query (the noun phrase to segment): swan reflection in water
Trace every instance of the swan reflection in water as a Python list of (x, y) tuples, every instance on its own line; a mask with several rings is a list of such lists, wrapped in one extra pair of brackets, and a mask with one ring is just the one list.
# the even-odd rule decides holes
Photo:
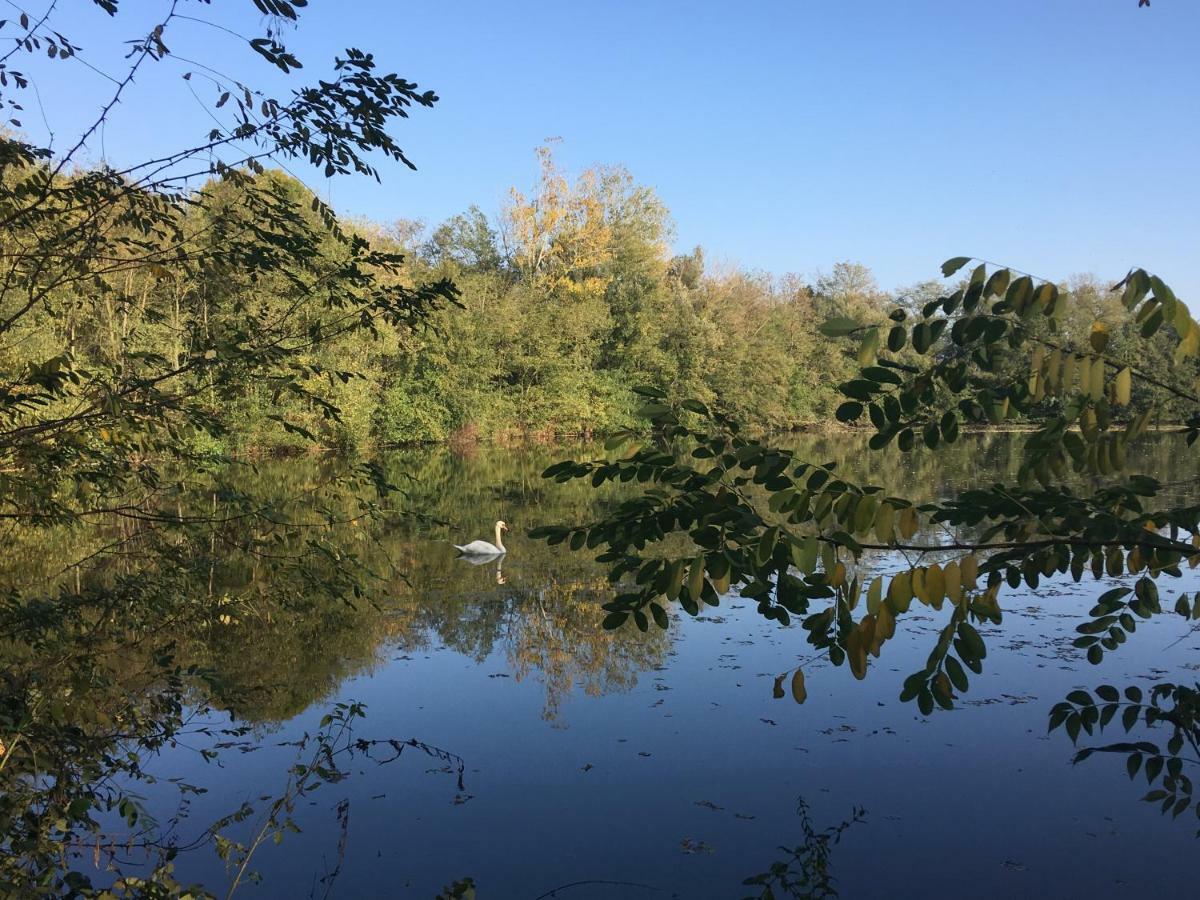
[(456, 558), (473, 566), (478, 566), (495, 561), (495, 580), (498, 585), (502, 585), (506, 583), (506, 579), (502, 572), (502, 564), (507, 554), (503, 552), (488, 554), (462, 554)]
[(464, 545), (453, 545), (461, 553), (458, 558), (476, 566), (493, 561), (496, 562), (495, 576), (497, 584), (503, 585), (506, 581), (501, 570), (502, 562), (507, 552), (502, 540), (503, 532), (509, 530), (509, 526), (502, 520), (497, 520), (494, 526), (495, 544), (480, 540), (476, 540)]

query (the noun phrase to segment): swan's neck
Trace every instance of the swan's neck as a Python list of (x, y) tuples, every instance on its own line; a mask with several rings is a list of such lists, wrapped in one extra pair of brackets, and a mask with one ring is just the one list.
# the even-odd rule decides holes
[(505, 552), (506, 549), (503, 544), (502, 539), (502, 529), (498, 524), (495, 529), (495, 545), (501, 552)]

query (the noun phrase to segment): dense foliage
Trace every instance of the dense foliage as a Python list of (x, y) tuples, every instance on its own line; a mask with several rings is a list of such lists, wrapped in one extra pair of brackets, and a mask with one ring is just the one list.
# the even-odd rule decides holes
[[(1200, 618), (1200, 595), (1164, 596), (1185, 565), (1200, 563), (1200, 501), (1194, 481), (1169, 486), (1143, 470), (1137, 444), (1163, 403), (1170, 403), (1191, 448), (1200, 432), (1200, 396), (1196, 396), (1200, 329), (1185, 304), (1157, 277), (1135, 269), (1111, 292), (1138, 328), (1137, 341), (1166, 340), (1174, 355), (1166, 364), (1113, 340), (1109, 322), (1086, 306), (1051, 283), (980, 262), (964, 281), (918, 307), (896, 304), (882, 324), (838, 317), (825, 321), (822, 332), (851, 341), (861, 369), (841, 386), (840, 420), (870, 422), (872, 450), (911, 452), (919, 441), (931, 450), (955, 443), (965, 425), (1001, 422), (1042, 409), (1038, 427), (1025, 437), (1020, 469), (1014, 480), (957, 490), (925, 503), (848, 477), (832, 462), (800, 458), (794, 451), (746, 436), (735, 419), (692, 398), (673, 403), (660, 388), (640, 388), (649, 429), (613, 436), (607, 459), (559, 462), (544, 473), (557, 481), (636, 482), (645, 487), (610, 515), (589, 523), (540, 527), (533, 532), (553, 544), (596, 549), (619, 593), (605, 606), (607, 628), (669, 626), (666, 604), (675, 602), (693, 617), (732, 590), (757, 602), (761, 615), (785, 624), (797, 616), (812, 645), (862, 679), (915, 601), (945, 617), (926, 665), (905, 680), (900, 700), (915, 701), (923, 714), (950, 707), (983, 669), (987, 648), (975, 624), (1000, 620), (1002, 592), (1023, 584), (1034, 590), (1056, 577), (1120, 580), (1101, 596), (1074, 644), (1094, 664), (1122, 646), (1141, 620), (1170, 611), (1186, 622)], [(1170, 721), (1176, 730), (1165, 750), (1147, 742), (1102, 748), (1131, 751), (1130, 773), (1149, 754), (1151, 782), (1167, 765), (1167, 783), (1149, 796), (1178, 814), (1194, 802), (1179, 753), (1194, 737), (1195, 689), (1163, 684), (1147, 708), (1131, 693), (1126, 728)], [(1107, 685), (1098, 692), (1108, 707), (1080, 691), (1052, 712), (1052, 728), (1065, 724), (1072, 738), (1106, 725), (1117, 712), (1117, 689)], [(1130, 415), (1135, 382), (1152, 385), (1168, 397)], [(788, 676), (797, 703), (806, 698), (803, 670), (776, 679), (778, 697)], [(942, 266), (949, 278), (972, 260), (958, 256)]]
[[(283, 23), (296, 20), (302, 0), (254, 0), (264, 33), (246, 38), (173, 2), (160, 5), (161, 18), (123, 47), (125, 71), (111, 81), (110, 97), (73, 143), (57, 150), (0, 134), (0, 518), (6, 555), (0, 603), (0, 888), (4, 896), (201, 896), (205, 891), (176, 884), (171, 870), (175, 846), (164, 843), (131, 794), (146, 755), (176, 742), (222, 693), (210, 670), (184, 660), (186, 638), (252, 598), (269, 605), (363, 602), (381, 573), (364, 564), (353, 541), (332, 529), (383, 518), (395, 489), (378, 465), (337, 461), (291, 494), (228, 467), (219, 453), (245, 418), (312, 443), (345, 421), (337, 400), (357, 374), (344, 365), (347, 340), (375, 340), (420, 328), (431, 312), (457, 300), (452, 284), (417, 284), (402, 273), (402, 257), (342, 228), (328, 208), (295, 182), (263, 167), (301, 160), (329, 176), (351, 172), (374, 176), (378, 157), (408, 163), (391, 129), (413, 109), (433, 106), (437, 96), (396, 75), (378, 72), (373, 56), (352, 48), (334, 60), (329, 77), (279, 98), (170, 51), (176, 35), (188, 27), (222, 34), (275, 77), (302, 68), (283, 42)], [(217, 125), (192, 143), (122, 168), (80, 165), (113, 111), (151, 71), (204, 85)], [(21, 106), (36, 97), (36, 70), (47, 65), (97, 69), (68, 34), (89, 15), (118, 15), (117, 0), (97, 0), (95, 7), (5, 19), (0, 29), (13, 42), (0, 58), (0, 98), (17, 128)], [(319, 748), (267, 812), (260, 839), (239, 847), (218, 832), (254, 814), (245, 808), (201, 836), (243, 868), (263, 836), (281, 832), (289, 803), (324, 777), (326, 758), (350, 745), (346, 731), (327, 729), (313, 739)], [(80, 535), (80, 551), (34, 580), (7, 565), (65, 531)], [(106, 871), (119, 843), (147, 854), (139, 877)], [(224, 735), (233, 743), (246, 735), (239, 725)]]
[[(26, 896), (205, 896), (173, 879), (176, 844), (163, 839), (131, 794), (146, 754), (174, 744), (212, 709), (245, 706), (278, 716), (305, 704), (332, 676), (253, 696), (206, 665), (238, 648), (222, 627), (263, 616), (280, 646), (302, 656), (317, 636), (335, 639), (396, 568), (370, 541), (395, 522), (396, 476), (377, 464), (339, 458), (290, 484), (233, 463), (233, 451), (318, 445), (347, 447), (513, 432), (616, 432), (615, 452), (641, 413), (652, 421), (653, 443), (609, 460), (552, 466), (552, 476), (653, 483), (649, 490), (584, 527), (543, 529), (550, 541), (600, 547), (622, 592), (610, 600), (606, 585), (566, 581), (538, 594), (541, 608), (508, 631), (519, 673), (537, 668), (558, 684), (619, 682), (637, 651), (587, 628), (586, 609), (605, 599), (609, 625), (667, 623), (662, 597), (692, 612), (736, 586), (774, 620), (801, 615), (812, 642), (861, 676), (914, 598), (950, 616), (929, 664), (904, 687), (924, 712), (951, 704), (987, 653), (971, 621), (997, 617), (1000, 587), (1068, 573), (1136, 577), (1130, 589), (1104, 594), (1078, 642), (1094, 662), (1123, 643), (1138, 617), (1161, 612), (1158, 581), (1195, 556), (1195, 500), (1159, 506), (1162, 485), (1145, 475), (1119, 477), (1154, 414), (1197, 433), (1194, 363), (1200, 331), (1166, 286), (1138, 270), (1118, 301), (1088, 282), (1063, 287), (981, 267), (946, 297), (928, 285), (888, 298), (859, 266), (843, 265), (814, 282), (705, 270), (703, 253), (671, 256), (669, 216), (659, 200), (620, 169), (591, 169), (571, 181), (542, 150), (540, 179), (531, 194), (515, 193), (495, 225), (474, 208), (419, 239), (415, 230), (346, 224), (283, 167), (297, 160), (325, 174), (376, 174), (376, 155), (411, 165), (389, 129), (436, 98), (352, 48), (334, 61), (331, 77), (279, 98), (170, 53), (176, 29), (214, 25), (166, 3), (159, 22), (128, 44), (127, 69), (77, 142), (55, 152), (9, 132), (0, 137), (0, 505), (7, 559), (0, 588), (0, 892)], [(872, 446), (953, 443), (964, 424), (1036, 421), (1021, 482), (920, 503), (844, 479), (838, 471), (743, 436), (737, 422), (780, 428), (834, 418), (873, 426)], [(217, 127), (191, 145), (121, 168), (82, 165), (84, 152), (137, 79), (170, 65), (209, 92)], [(280, 796), (258, 811), (243, 806), (202, 834), (243, 877), (257, 846), (288, 831), (296, 800), (341, 772), (334, 760), (375, 747), (352, 736), (362, 707), (346, 703), (297, 748), (305, 753)], [(1133, 703), (1125, 728), (1168, 721), (1176, 728), (1164, 748), (1146, 741), (1096, 749), (1128, 752), (1177, 814), (1193, 803), (1178, 752), (1195, 741), (1195, 692), (1171, 685)], [(85, 61), (50, 7), (0, 23), (14, 46), (0, 58), (0, 97), (14, 127), (33, 82), (16, 60)], [(285, 75), (301, 69), (278, 27), (305, 7), (303, 0), (253, 0), (265, 29), (241, 47)], [(1052, 721), (1076, 737), (1113, 719), (1116, 690), (1107, 686), (1056, 707)], [(867, 550), (911, 552), (911, 567), (867, 583), (856, 568)], [(805, 829), (815, 849), (789, 851), (824, 880), (828, 840)], [(907, 544), (924, 522), (958, 530), (948, 543)], [(476, 647), (498, 633), (483, 623), (445, 631)], [(119, 872), (119, 847), (145, 852), (141, 877)], [(450, 761), (453, 756), (414, 739), (382, 741)], [(261, 823), (246, 842), (223, 833), (259, 814)], [(1070, 468), (1098, 480), (1081, 492), (1066, 482)], [(1175, 612), (1196, 619), (1200, 602), (1177, 599)], [(248, 733), (239, 725), (217, 735), (233, 747)], [(804, 700), (803, 675), (792, 674), (792, 696)], [(856, 343), (849, 356), (833, 352), (842, 336)], [(765, 877), (787, 885), (788, 862)], [(97, 9), (115, 16), (117, 0), (94, 0)]]
[[(654, 193), (620, 168), (594, 168), (568, 179), (543, 147), (539, 181), (529, 194), (516, 191), (496, 222), (474, 208), (426, 233), (415, 223), (401, 221), (387, 228), (366, 222), (326, 229), (327, 210), (294, 178), (276, 169), (256, 176), (232, 170), (196, 194), (170, 222), (187, 255), (157, 247), (143, 264), (106, 266), (91, 302), (74, 295), (74, 279), (50, 288), (43, 302), (9, 326), (15, 337), (0, 349), (0, 366), (44, 380), (71, 366), (117, 393), (166, 374), (190, 388), (188, 414), (209, 424), (169, 437), (199, 451), (324, 447), (352, 448), (413, 442), (614, 432), (636, 423), (635, 383), (656, 386), (677, 400), (689, 396), (725, 411), (747, 427), (780, 429), (831, 421), (842, 398), (835, 385), (852, 377), (855, 365), (817, 325), (831, 317), (883, 323), (893, 303), (912, 310), (937, 296), (937, 284), (927, 283), (893, 296), (882, 291), (864, 266), (841, 262), (826, 276), (777, 278), (733, 269), (707, 271), (703, 251), (672, 257), (670, 215)], [(1074, 337), (1103, 322), (1114, 357), (1162, 366), (1172, 352), (1166, 336), (1140, 341), (1137, 322), (1093, 280), (1079, 279), (1058, 289), (1069, 299), (1060, 328)], [(1133, 410), (1158, 400), (1160, 413), (1177, 420), (1183, 409), (1161, 388), (1144, 380), (1135, 386)], [(1008, 421), (1038, 421), (1056, 409), (1051, 394)], [(254, 236), (254, 243), (227, 245), (234, 235)], [(39, 393), (27, 385), (23, 404), (38, 402)], [(1002, 365), (993, 374), (1002, 382), (1015, 374)], [(244, 315), (263, 325), (247, 333)], [(427, 328), (411, 328), (418, 309)]]
[[(663, 205), (619, 168), (588, 170), (571, 184), (543, 150), (541, 181), (531, 198), (517, 192), (495, 228), (477, 209), (440, 226), (426, 242), (408, 238), (432, 276), (450, 276), (462, 290), (463, 309), (438, 314), (439, 332), (422, 336), (381, 367), (389, 370), (376, 421), (377, 441), (441, 440), (459, 433), (491, 435), (520, 431), (613, 433), (637, 422), (633, 385), (653, 385), (674, 400), (693, 398), (723, 411), (750, 429), (783, 429), (832, 421), (843, 397), (836, 387), (856, 373), (855, 360), (817, 326), (833, 317), (882, 325), (895, 305), (914, 312), (941, 294), (933, 281), (891, 295), (881, 290), (865, 266), (839, 262), (827, 276), (778, 278), (737, 270), (706, 271), (704, 251), (673, 257), (668, 254), (669, 224)], [(1110, 356), (1154, 370), (1169, 364), (1173, 348), (1168, 334), (1142, 339), (1139, 321), (1094, 278), (1079, 278), (1055, 287), (1064, 296), (1059, 332), (1078, 341), (1098, 320), (1108, 332)], [(1140, 412), (1156, 402), (1158, 415), (1177, 422), (1186, 411), (1164, 388), (1145, 380), (1135, 383), (1131, 409)], [(1057, 397), (1044, 393), (1005, 422), (1018, 425), (1042, 420), (1058, 411)], [(1013, 360), (987, 372), (999, 384), (1026, 375)], [(894, 357), (903, 363), (919, 355), (909, 344)]]

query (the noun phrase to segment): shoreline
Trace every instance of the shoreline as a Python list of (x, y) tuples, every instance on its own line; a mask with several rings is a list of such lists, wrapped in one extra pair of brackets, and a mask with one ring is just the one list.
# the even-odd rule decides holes
[[(513, 448), (569, 446), (601, 442), (614, 432), (591, 431), (561, 432), (539, 429), (527, 431), (506, 431), (491, 435), (452, 436), (448, 439), (383, 443), (348, 448), (324, 445), (311, 445), (300, 447), (282, 445), (249, 447), (227, 452), (231, 459), (291, 458), (309, 455), (339, 454), (345, 455), (419, 449), (442, 448), (465, 450), (481, 447)], [(868, 426), (856, 426), (835, 422), (801, 423), (787, 429), (744, 429), (742, 433), (757, 437), (830, 434), (871, 436), (876, 431)], [(961, 425), (959, 434), (1026, 434), (1036, 432), (1040, 426), (1033, 423), (1014, 423), (1002, 425)], [(1166, 423), (1148, 426), (1147, 433), (1182, 431), (1187, 428), (1184, 423)], [(1077, 425), (1067, 430), (1079, 432)], [(1119, 433), (1119, 429), (1113, 429), (1112, 433)]]

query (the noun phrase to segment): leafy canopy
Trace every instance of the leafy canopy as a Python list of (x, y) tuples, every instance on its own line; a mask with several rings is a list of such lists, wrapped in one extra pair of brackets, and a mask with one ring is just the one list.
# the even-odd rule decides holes
[[(421, 327), (432, 310), (458, 301), (449, 281), (414, 284), (402, 275), (402, 256), (342, 227), (330, 209), (296, 181), (266, 166), (311, 165), (327, 176), (353, 172), (377, 177), (379, 155), (412, 166), (393, 133), (398, 122), (436, 102), (434, 93), (378, 68), (374, 56), (352, 47), (334, 59), (330, 75), (278, 97), (171, 52), (176, 34), (199, 28), (241, 46), (250, 61), (292, 76), (304, 67), (283, 41), (281, 24), (298, 18), (303, 0), (254, 0), (264, 31), (244, 37), (180, 2), (163, 2), (158, 22), (126, 44), (125, 71), (112, 76), (109, 97), (71, 143), (38, 147), (15, 133), (0, 133), (0, 519), (8, 546), (29, 546), (31, 531), (90, 530), (88, 550), (38, 587), (0, 584), (4, 680), (0, 686), (0, 892), (8, 896), (204, 896), (204, 889), (179, 885), (171, 873), (175, 847), (158, 839), (134, 792), (144, 755), (174, 744), (217, 687), (210, 671), (179, 663), (176, 642), (200, 624), (229, 620), (228, 611), (266, 589), (280, 605), (363, 598), (374, 576), (332, 528), (383, 515), (394, 487), (379, 466), (351, 461), (328, 466), (296, 496), (280, 496), (276, 485), (234, 478), (218, 450), (252, 384), (263, 393), (276, 426), (311, 438), (312, 422), (341, 422), (337, 390), (357, 374), (332, 354), (349, 336), (405, 333)], [(116, 105), (134, 103), (134, 85), (174, 74), (209, 102), (216, 126), (178, 149), (120, 165), (83, 165)], [(96, 69), (71, 33), (79, 14), (51, 2), (39, 18), (25, 13), (0, 23), (7, 50), (0, 57), (0, 101), (14, 128), (35, 90), (34, 63)], [(110, 892), (92, 884), (77, 848), (124, 845), (110, 831), (117, 817), (152, 858), (143, 878), (117, 878)], [(205, 835), (245, 865), (254, 848), (224, 846), (215, 830)], [(215, 592), (215, 571), (255, 571)], [(95, 0), (109, 16), (123, 9), (115, 0)]]
[[(862, 678), (914, 600), (947, 616), (926, 667), (907, 678), (901, 697), (930, 712), (935, 704), (948, 708), (983, 666), (987, 651), (976, 624), (999, 620), (1002, 590), (1064, 574), (1078, 580), (1127, 574), (1137, 579), (1131, 590), (1102, 599), (1103, 615), (1082, 627), (1078, 646), (1096, 663), (1134, 630), (1133, 618), (1160, 612), (1159, 582), (1199, 558), (1200, 508), (1192, 497), (1175, 504), (1156, 478), (1138, 471), (1130, 446), (1149, 429), (1154, 407), (1122, 420), (1135, 380), (1150, 379), (1192, 407), (1184, 426), (1189, 447), (1200, 431), (1195, 379), (1200, 327), (1163, 281), (1138, 269), (1117, 286), (1144, 339), (1166, 328), (1177, 350), (1174, 371), (1153, 373), (1107, 355), (1104, 327), (1093, 328), (1085, 345), (1059, 336), (1057, 320), (1070, 300), (1055, 284), (980, 262), (962, 283), (914, 311), (897, 304), (883, 325), (833, 318), (822, 329), (830, 335), (857, 340), (858, 376), (842, 384), (841, 421), (870, 423), (872, 449), (910, 451), (918, 440), (931, 449), (956, 442), (963, 428), (999, 424), (1053, 398), (1051, 411), (1025, 438), (1022, 464), (1015, 483), (997, 484), (924, 504), (842, 477), (834, 465), (799, 459), (792, 452), (743, 434), (737, 422), (695, 400), (669, 403), (663, 390), (642, 388), (649, 431), (618, 434), (609, 441), (610, 459), (559, 462), (544, 473), (555, 480), (635, 481), (646, 486), (608, 517), (590, 524), (541, 527), (533, 532), (550, 542), (597, 549), (619, 593), (606, 605), (605, 627), (668, 625), (667, 604), (675, 601), (692, 616), (733, 589), (757, 602), (761, 615), (785, 623), (798, 616), (810, 642)], [(1025, 360), (1027, 378), (1015, 381), (992, 378), (1015, 357)], [(868, 565), (882, 555), (896, 570), (868, 578)], [(942, 266), (949, 278), (971, 261), (960, 256)], [(1200, 599), (1176, 604), (1187, 619), (1200, 611)], [(802, 700), (803, 682), (792, 690)]]

